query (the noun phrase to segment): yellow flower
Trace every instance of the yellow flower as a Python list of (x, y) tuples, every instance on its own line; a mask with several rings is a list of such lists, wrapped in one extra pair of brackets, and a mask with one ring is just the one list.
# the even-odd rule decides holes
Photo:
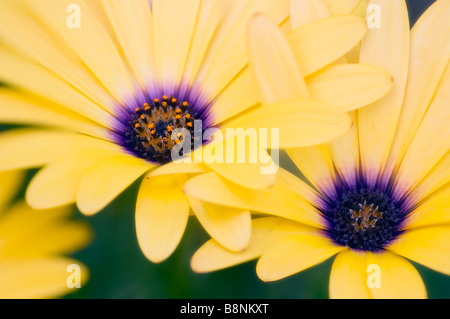
[(329, 288), (331, 298), (423, 298), (427, 296), (425, 286), (418, 272), (407, 259), (414, 261), (439, 272), (450, 275), (450, 153), (450, 110), (449, 106), (450, 92), (450, 43), (446, 40), (450, 31), (448, 20), (450, 5), (448, 1), (438, 1), (428, 9), (410, 32), (406, 4), (402, 1), (377, 1), (382, 13), (382, 28), (370, 30), (361, 46), (361, 61), (381, 66), (394, 76), (394, 89), (382, 100), (358, 111), (355, 131), (328, 145), (289, 150), (291, 158), (309, 182), (309, 185), (286, 171), (280, 171), (272, 189), (261, 192), (233, 186), (213, 173), (200, 175), (190, 180), (185, 186), (186, 193), (206, 201), (278, 216), (258, 218), (253, 221), (252, 238), (246, 250), (239, 254), (228, 251), (212, 240), (198, 250), (192, 260), (192, 268), (198, 272), (213, 271), (258, 258), (257, 271), (259, 277), (265, 281), (279, 280), (320, 263), (337, 254), (331, 272)]
[[(338, 110), (325, 109), (324, 103), (310, 99), (296, 103), (267, 103), (259, 105), (258, 89), (247, 67), (245, 35), (249, 19), (257, 12), (265, 14), (276, 24), (286, 24), (289, 16), (289, 0), (232, 0), (190, 1), (160, 0), (132, 0), (77, 1), (67, 0), (21, 0), (12, 2), (2, 1), (0, 36), (3, 44), (0, 48), (0, 79), (11, 87), (0, 89), (0, 121), (45, 126), (41, 128), (13, 130), (0, 135), (0, 170), (45, 166), (31, 182), (25, 198), (32, 207), (41, 209), (76, 203), (83, 214), (92, 215), (100, 211), (136, 180), (145, 175), (140, 187), (136, 207), (136, 229), (140, 246), (146, 257), (153, 262), (162, 262), (175, 250), (183, 234), (191, 207), (207, 231), (229, 249), (239, 251), (245, 248), (250, 238), (251, 220), (250, 211), (205, 204), (186, 196), (182, 191), (183, 184), (192, 175), (212, 170), (236, 184), (255, 189), (266, 189), (274, 183), (274, 175), (260, 174), (262, 164), (179, 164), (172, 161), (172, 152), (182, 139), (171, 139), (176, 129), (184, 129), (194, 134), (195, 119), (203, 122), (202, 133), (209, 128), (232, 128), (230, 119), (237, 119), (243, 127), (259, 128), (270, 119), (270, 127), (282, 128), (281, 146), (302, 146), (326, 142), (345, 133), (351, 126), (351, 119), (339, 109), (362, 106), (381, 98), (390, 88), (390, 76), (376, 68), (366, 67), (367, 73), (358, 68), (345, 84), (372, 83), (378, 79), (376, 89), (352, 95), (350, 104), (342, 95)], [(349, 16), (332, 19), (292, 32), (292, 37), (306, 41), (307, 46), (301, 46), (303, 63), (307, 66), (307, 74), (319, 71), (358, 44), (366, 31), (363, 19)], [(207, 143), (193, 135), (191, 139), (186, 139), (188, 146), (200, 144), (194, 153), (201, 152)], [(253, 27), (250, 34), (260, 46), (261, 38)], [(319, 74), (314, 83), (323, 90), (323, 81)], [(257, 113), (244, 113), (252, 107)], [(294, 141), (285, 132), (297, 137)]]
[(83, 247), (90, 241), (91, 235), (90, 229), (83, 223), (75, 222), (69, 222), (67, 218), (72, 210), (66, 209), (56, 209), (44, 211), (37, 211), (30, 208), (23, 202), (19, 202), (6, 209), (5, 207), (15, 195), (23, 179), (21, 174), (17, 172), (0, 173), (0, 298), (14, 299), (19, 298), (50, 298), (59, 297), (71, 291), (69, 284), (76, 284), (76, 278), (70, 278), (72, 269), (67, 267), (75, 266), (80, 275), (80, 285), (86, 282), (88, 278), (88, 269), (78, 261), (62, 256), (71, 253)]

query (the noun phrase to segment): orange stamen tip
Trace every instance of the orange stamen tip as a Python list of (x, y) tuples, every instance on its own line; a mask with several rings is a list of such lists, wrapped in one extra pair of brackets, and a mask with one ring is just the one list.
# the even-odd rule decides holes
[(178, 144), (180, 143), (180, 140), (175, 140), (175, 143)]
[(143, 115), (142, 115), (139, 117), (143, 120), (145, 120), (147, 118)]
[(161, 101), (159, 99), (155, 98), (154, 101), (154, 103), (158, 103)]
[(167, 102), (163, 102), (162, 105), (165, 107), (167, 107), (168, 103), (167, 105)]
[(174, 97), (171, 101), (172, 103), (176, 103), (177, 101), (176, 97), (175, 99)]
[(168, 98), (165, 94), (163, 97), (163, 100), (168, 100)]
[(176, 108), (176, 113), (178, 113), (178, 114), (182, 112), (182, 111), (179, 107), (177, 110)]
[(187, 107), (188, 106), (188, 102), (184, 101), (186, 102), (183, 102), (183, 106)]
[(135, 126), (135, 128), (139, 128), (142, 126), (138, 123), (136, 123)]
[(191, 117), (190, 113), (189, 115), (188, 113), (186, 116), (187, 119), (190, 119)]
[(192, 123), (188, 123), (186, 124), (188, 127), (192, 127)]
[(154, 123), (150, 123), (148, 126), (149, 129), (153, 129), (155, 127)]
[(138, 112), (142, 110), (140, 108), (135, 108), (137, 109), (134, 111)]
[(153, 130), (150, 132), (152, 135), (156, 133), (156, 132), (157, 131)]

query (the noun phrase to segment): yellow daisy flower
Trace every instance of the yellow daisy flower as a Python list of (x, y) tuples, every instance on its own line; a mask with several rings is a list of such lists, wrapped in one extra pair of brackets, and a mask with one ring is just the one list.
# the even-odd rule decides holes
[(78, 261), (62, 256), (74, 252), (83, 247), (90, 241), (91, 235), (90, 229), (83, 223), (68, 221), (71, 210), (64, 208), (42, 211), (37, 211), (30, 208), (23, 202), (19, 202), (6, 209), (6, 206), (16, 194), (23, 179), (21, 173), (15, 172), (0, 173), (0, 298), (4, 299), (41, 298), (53, 298), (62, 296), (69, 293), (74, 285), (78, 285), (76, 277), (71, 278), (74, 269), (80, 274), (79, 282), (80, 286), (88, 280), (88, 269)]
[(192, 260), (192, 268), (198, 272), (206, 272), (224, 268), (250, 260), (259, 258), (257, 269), (258, 276), (265, 281), (279, 280), (320, 263), (337, 254), (331, 272), (329, 288), (331, 298), (423, 298), (427, 296), (425, 286), (418, 272), (407, 259), (414, 261), (439, 272), (450, 275), (450, 173), (449, 169), (450, 115), (449, 102), (450, 94), (450, 45), (448, 41), (450, 5), (448, 1), (438, 1), (427, 10), (410, 32), (405, 1), (379, 0), (383, 28), (370, 30), (361, 47), (361, 61), (384, 67), (394, 76), (394, 89), (382, 100), (366, 108), (358, 110), (356, 132), (350, 132), (337, 142), (340, 147), (331, 152), (333, 144), (316, 147), (290, 150), (291, 157), (309, 183), (304, 182), (286, 171), (280, 171), (272, 189), (263, 192), (229, 186), (228, 182), (213, 173), (200, 175), (190, 180), (184, 187), (188, 194), (209, 202), (243, 208), (284, 218), (272, 217), (254, 219), (252, 237), (247, 249), (239, 254), (228, 251), (212, 239), (198, 250)]
[[(41, 209), (76, 203), (85, 215), (95, 214), (112, 202), (121, 192), (143, 175), (136, 206), (136, 229), (140, 246), (147, 259), (159, 263), (171, 255), (183, 235), (191, 207), (207, 231), (229, 249), (238, 251), (244, 249), (250, 238), (251, 222), (250, 211), (203, 204), (182, 193), (183, 184), (192, 175), (211, 169), (235, 184), (255, 189), (266, 189), (274, 183), (274, 175), (260, 174), (261, 164), (181, 164), (172, 162), (172, 152), (182, 141), (171, 136), (178, 129), (187, 130), (192, 136), (187, 143), (201, 153), (208, 141), (197, 138), (194, 123), (202, 120), (201, 136), (209, 127), (224, 130), (231, 127), (230, 119), (238, 119), (243, 127), (260, 128), (264, 120), (254, 114), (244, 113), (251, 107), (258, 108), (270, 121), (270, 127), (286, 127), (297, 140), (282, 144), (296, 147), (326, 142), (345, 133), (351, 126), (351, 119), (340, 110), (326, 110), (315, 100), (301, 101), (303, 108), (278, 103), (259, 105), (257, 86), (247, 68), (245, 36), (249, 19), (257, 12), (266, 14), (271, 21), (289, 30), (289, 0), (213, 0), (209, 1), (135, 0), (74, 1), (70, 0), (1, 1), (0, 20), (0, 79), (10, 87), (0, 89), (0, 121), (45, 126), (41, 128), (13, 130), (0, 135), (0, 170), (45, 166), (33, 179), (27, 191), (26, 199), (32, 207)], [(349, 16), (332, 19), (292, 32), (292, 38), (308, 42), (308, 46), (301, 46), (302, 58), (310, 74), (319, 71), (358, 44), (366, 31), (364, 19)], [(341, 97), (341, 103), (352, 106), (368, 104), (382, 97), (390, 88), (390, 76), (376, 68), (367, 67), (365, 72), (355, 68), (355, 74), (347, 84), (379, 82), (375, 89), (351, 96), (352, 104)], [(324, 81), (319, 78), (315, 83), (319, 86)]]

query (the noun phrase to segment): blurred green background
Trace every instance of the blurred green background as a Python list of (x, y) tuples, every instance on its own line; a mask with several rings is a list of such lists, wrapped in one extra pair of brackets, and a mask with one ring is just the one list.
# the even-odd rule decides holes
[[(255, 271), (256, 262), (248, 263), (240, 266), (210, 274), (193, 274), (189, 265), (191, 256), (209, 237), (194, 218), (191, 218), (182, 242), (171, 258), (159, 265), (155, 265), (146, 260), (139, 248), (135, 234), (134, 216), (135, 202), (140, 181), (138, 181), (103, 211), (95, 216), (87, 218), (77, 212), (75, 218), (85, 220), (92, 225), (95, 236), (91, 245), (73, 256), (88, 266), (90, 270), (90, 280), (86, 285), (70, 294), (66, 298), (203, 298), (211, 299), (220, 298), (250, 299), (255, 298), (270, 299), (287, 298), (328, 298), (328, 282), (332, 260), (281, 281), (273, 283), (263, 283), (257, 277)], [(450, 278), (415, 264), (424, 279), (430, 298), (450, 298)], [(408, 0), (412, 25), (425, 9), (435, 1), (429, 0)], [(283, 160), (286, 165), (291, 165), (285, 156)], [(29, 178), (36, 172), (31, 170)]]

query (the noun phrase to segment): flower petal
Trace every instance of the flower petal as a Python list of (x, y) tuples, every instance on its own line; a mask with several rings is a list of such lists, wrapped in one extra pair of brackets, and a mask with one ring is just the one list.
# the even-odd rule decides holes
[(70, 273), (66, 272), (70, 265), (76, 265), (80, 266), (81, 284), (85, 283), (89, 276), (89, 272), (87, 268), (76, 260), (65, 258), (47, 257), (49, 258), (41, 257), (43, 258), (9, 259), (2, 259), (0, 263), (0, 284), (2, 288), (0, 292), (0, 298), (5, 299), (23, 299), (54, 298), (59, 297), (70, 292), (67, 284)]
[(289, 156), (297, 167), (299, 168), (301, 172), (311, 184), (323, 193), (331, 197), (334, 196), (336, 192), (335, 185), (336, 176), (330, 151), (327, 145), (321, 145), (317, 146), (286, 150)]
[(0, 88), (0, 105), (3, 105), (0, 115), (0, 122), (11, 124), (22, 124), (41, 125), (64, 129), (86, 134), (107, 140), (110, 139), (110, 133), (106, 128), (99, 125), (91, 120), (65, 108), (60, 105), (33, 95), (29, 95), (8, 89), (4, 88)]
[[(225, 19), (223, 26), (225, 30), (219, 30), (220, 34), (216, 40), (221, 42), (216, 42), (210, 52), (210, 56), (204, 63), (200, 72), (198, 79), (201, 83), (205, 83), (203, 88), (208, 100), (211, 101), (228, 85), (245, 66), (248, 62), (248, 58), (246, 54), (245, 37), (246, 28), (250, 18), (256, 13), (268, 14), (274, 22), (280, 24), (289, 16), (289, 0), (281, 0), (277, 1), (269, 0), (256, 0), (250, 1), (236, 0), (232, 2), (228, 1), (221, 1), (221, 6), (231, 6), (231, 13)], [(223, 68), (224, 64), (228, 67)]]
[[(24, 1), (16, 1), (12, 2), (3, 2), (0, 17), (2, 24), (0, 28), (0, 34), (3, 42), (16, 51), (22, 53), (44, 67), (60, 77), (88, 97), (100, 105), (106, 110), (112, 110), (113, 98), (86, 66), (73, 50), (66, 44), (55, 37), (49, 36), (48, 29), (26, 10), (25, 11), (23, 5)], [(7, 74), (7, 76), (16, 77), (22, 73), (17, 74)], [(71, 103), (70, 96), (66, 100)], [(65, 9), (62, 13), (66, 13)]]
[(112, 115), (105, 110), (86, 96), (75, 89), (69, 84), (44, 67), (24, 59), (22, 59), (12, 52), (7, 51), (3, 48), (0, 48), (0, 59), (1, 63), (0, 72), (0, 80), (8, 84), (38, 95), (61, 105), (60, 107), (69, 109), (104, 126), (109, 127), (112, 122)]
[[(263, 148), (258, 145), (257, 136), (250, 131), (241, 131), (237, 130), (231, 133), (227, 129), (227, 136), (225, 140), (217, 140), (205, 146), (202, 151), (202, 162), (215, 172), (236, 184), (253, 189), (266, 189), (274, 183), (276, 170), (278, 169), (278, 165), (274, 161)], [(249, 141), (247, 143), (247, 136)]]
[(393, 243), (388, 249), (393, 252), (421, 264), (434, 270), (450, 276), (450, 227), (446, 224), (441, 226), (420, 228), (408, 231)]
[(153, 49), (152, 20), (152, 14), (150, 8), (150, 3), (146, 0), (125, 1), (117, 0), (110, 0), (106, 1), (102, 0), (102, 4), (106, 12), (123, 51), (142, 88), (152, 87), (154, 83), (155, 65)]
[(309, 98), (309, 92), (304, 79), (291, 48), (284, 35), (275, 23), (271, 19), (261, 14), (257, 14), (250, 20), (247, 35), (247, 40), (250, 60), (249, 65), (250, 69), (255, 76), (260, 86), (260, 91), (261, 101), (265, 103), (271, 103), (298, 98)]
[(80, 134), (68, 133), (63, 131), (53, 130), (21, 129), (15, 129), (0, 134), (0, 171), (16, 169), (39, 167), (64, 156), (80, 148), (93, 147), (99, 147), (103, 149), (117, 149), (117, 146), (103, 141), (96, 138), (88, 137)]
[(149, 176), (157, 176), (177, 174), (191, 174), (204, 173), (206, 168), (199, 164), (191, 163), (185, 163), (171, 162), (169, 163), (158, 167), (149, 174)]
[(317, 73), (307, 78), (307, 84), (313, 98), (327, 103), (333, 106), (333, 109), (340, 110), (347, 112), (367, 105), (380, 99), (388, 93), (392, 86), (392, 78), (389, 73), (382, 69), (367, 65), (357, 64), (350, 64), (346, 65), (336, 65), (328, 67)]
[(426, 289), (421, 277), (417, 270), (406, 260), (389, 252), (385, 252), (377, 254), (369, 253), (360, 253), (349, 251), (340, 253), (334, 262), (330, 278), (330, 297), (344, 299), (368, 298), (381, 299), (421, 299), (427, 297)]
[[(50, 35), (62, 40), (77, 54), (108, 90), (118, 101), (125, 103), (124, 96), (129, 96), (130, 92), (133, 92), (133, 87), (129, 75), (118, 50), (104, 26), (91, 9), (87, 3), (83, 2), (77, 2), (83, 15), (80, 28), (74, 29), (66, 27), (65, 22), (67, 19), (67, 8), (74, 3), (70, 0), (55, 1), (51, 0), (43, 0), (38, 3), (34, 1), (26, 1), (26, 4), (41, 23), (45, 24)], [(64, 23), (63, 27), (60, 26)]]
[(392, 75), (394, 83), (391, 92), (383, 99), (369, 106), (358, 111), (360, 146), (363, 172), (369, 185), (373, 185), (386, 163), (394, 138), (404, 97), (409, 64), (410, 32), (407, 7), (404, 1), (395, 1), (384, 0), (374, 3), (380, 7), (382, 29), (369, 29), (362, 42), (360, 62), (380, 67), (386, 70)]
[(450, 182), (450, 153), (447, 153), (435, 166), (412, 192), (409, 196), (416, 202), (420, 201), (440, 188)]
[(291, 4), (290, 16), (292, 29), (294, 30), (302, 26), (310, 23), (316, 20), (326, 18), (330, 16), (330, 12), (325, 4), (322, 0), (311, 1), (307, 0), (291, 0)]
[(437, 225), (446, 223), (450, 223), (450, 186), (446, 185), (448, 186), (436, 192), (419, 204), (417, 208), (408, 216), (407, 225), (408, 228), (415, 228), (424, 226)]
[[(156, 0), (152, 2), (153, 18), (153, 24), (156, 65), (159, 79), (162, 84), (162, 88), (165, 94), (170, 94), (176, 89), (174, 85), (180, 82), (182, 78), (192, 40), (200, 5), (200, 0), (187, 1), (167, 0)], [(170, 16), (170, 23), (166, 20)]]
[(345, 248), (332, 243), (330, 239), (317, 235), (296, 235), (283, 238), (275, 242), (262, 256), (258, 262), (256, 270), (259, 278), (266, 282), (279, 280), (314, 266), (330, 258)]
[(350, 250), (346, 250), (338, 254), (333, 264), (330, 276), (329, 291), (330, 298), (335, 299), (367, 299), (371, 298), (367, 282), (368, 273), (366, 272), (367, 268), (366, 263), (367, 258), (366, 253), (360, 252), (355, 252)]
[(119, 152), (107, 151), (100, 149), (85, 149), (70, 154), (64, 157), (51, 162), (49, 165), (39, 171), (33, 178), (28, 187), (26, 194), (27, 201), (34, 209), (46, 209), (60, 206), (75, 203), (78, 189), (82, 180), (92, 167), (101, 163), (109, 157), (117, 156)]
[(299, 28), (288, 35), (288, 40), (295, 54), (297, 61), (304, 76), (310, 75), (335, 61), (344, 55), (358, 44), (363, 37), (366, 31), (366, 24), (364, 19), (358, 17), (346, 16), (339, 16), (337, 17), (331, 17), (316, 21)]
[(145, 256), (151, 261), (155, 263), (160, 263), (170, 256), (176, 248), (181, 239), (187, 224), (189, 213), (189, 204), (186, 198), (182, 192), (177, 179), (172, 176), (158, 176), (144, 178), (140, 188), (136, 206), (136, 231), (139, 244)]
[(334, 166), (342, 179), (344, 180), (349, 187), (356, 186), (358, 181), (360, 162), (360, 157), (358, 131), (359, 125), (358, 121), (357, 110), (349, 114), (351, 117), (354, 124), (349, 132), (334, 141), (328, 145)]
[(124, 154), (110, 158), (93, 167), (82, 179), (77, 192), (77, 205), (81, 212), (87, 215), (92, 215), (97, 213), (104, 208), (137, 179), (147, 171), (151, 169), (152, 165), (144, 161)]
[[(214, 173), (209, 173), (197, 176), (189, 180), (184, 186), (184, 192), (189, 195), (204, 201), (220, 205), (243, 209), (270, 214), (298, 221), (316, 227), (322, 227), (322, 219), (319, 213), (309, 201), (313, 201), (317, 196), (312, 189), (296, 177), (284, 170), (280, 170), (277, 175), (277, 180), (270, 190), (257, 191), (242, 187), (222, 179)], [(294, 187), (295, 183), (299, 187)]]
[(233, 120), (224, 124), (224, 128), (263, 129), (279, 129), (279, 146), (270, 148), (291, 148), (315, 145), (328, 142), (338, 137), (343, 135), (351, 129), (352, 122), (349, 116), (345, 113), (330, 109), (327, 104), (313, 100), (296, 99), (292, 100), (287, 100), (272, 104), (266, 104), (258, 108), (256, 108)]
[(285, 219), (274, 217), (253, 219), (251, 236), (249, 244), (243, 252), (235, 253), (225, 249), (214, 240), (211, 240), (204, 244), (193, 256), (191, 262), (192, 270), (198, 273), (204, 273), (219, 270), (243, 263), (257, 258), (261, 256), (267, 248), (277, 240), (285, 236), (296, 235), (304, 233), (313, 233), (317, 230)]
[(221, 245), (225, 248), (232, 251), (237, 252), (243, 251), (249, 243), (251, 230), (251, 219), (250, 212), (247, 210), (221, 206), (200, 201), (192, 197), (188, 196), (188, 200), (196, 216), (209, 235)]
[(413, 27), (411, 35), (411, 51), (408, 82), (403, 106), (395, 138), (386, 167), (385, 174), (387, 180), (394, 170), (398, 168), (399, 162), (405, 154), (431, 102), (442, 79), (449, 62), (450, 56), (450, 41), (447, 41), (450, 30), (450, 25), (447, 18), (450, 14), (450, 3), (447, 1), (436, 1), (421, 17), (417, 23)]
[(417, 132), (408, 149), (403, 160), (400, 165), (396, 178), (397, 195), (401, 195), (411, 189), (415, 188), (419, 183), (428, 173), (450, 150), (450, 107), (450, 67), (447, 71), (441, 87), (437, 92), (435, 97), (424, 117)]

